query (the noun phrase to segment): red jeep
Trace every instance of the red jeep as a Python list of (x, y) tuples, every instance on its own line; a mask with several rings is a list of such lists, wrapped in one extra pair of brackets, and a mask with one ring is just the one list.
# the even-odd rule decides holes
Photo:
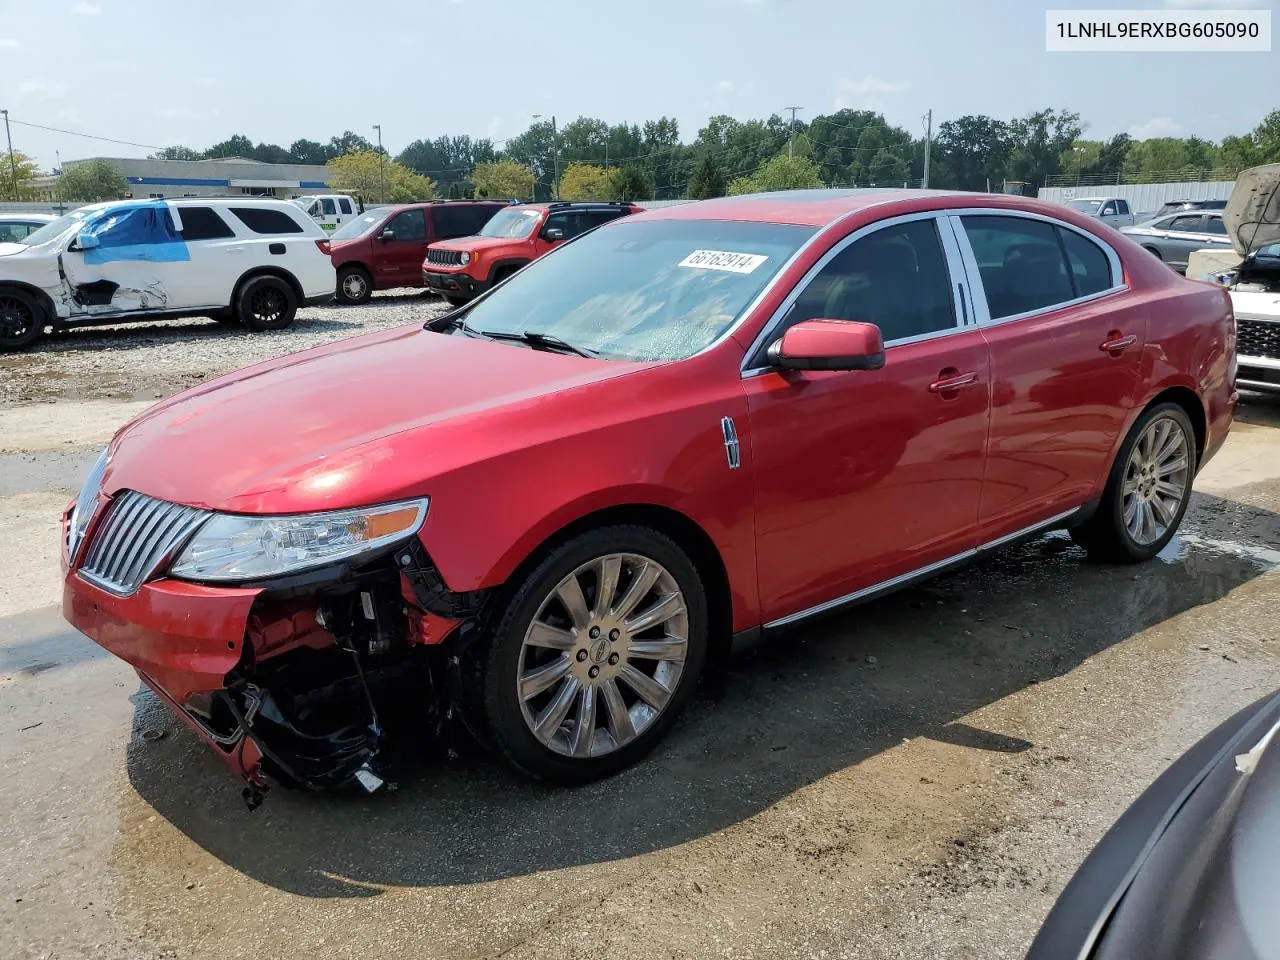
[(506, 204), (496, 201), (433, 201), (428, 203), (386, 206), (368, 210), (345, 224), (331, 236), (331, 259), (337, 272), (336, 299), (343, 304), (366, 303), (375, 289), (422, 286), (420, 266), (431, 242), (473, 235)]
[(486, 223), (477, 235), (430, 244), (421, 266), (423, 285), (443, 295), (451, 304), (459, 305), (471, 299), (561, 243), (595, 227), (643, 209), (628, 202), (554, 202), (509, 206)]

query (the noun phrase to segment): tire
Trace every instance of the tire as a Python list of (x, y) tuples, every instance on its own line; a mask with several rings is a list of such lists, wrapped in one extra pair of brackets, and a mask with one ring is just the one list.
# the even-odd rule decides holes
[(1143, 249), (1150, 253), (1158, 260), (1164, 261), (1162, 255), (1159, 249), (1153, 246), (1143, 246)]
[(443, 297), (452, 307), (460, 307), (469, 302), (470, 298), (447, 294)]
[(275, 276), (265, 275), (252, 278), (241, 287), (235, 299), (235, 312), (240, 321), (251, 330), (262, 332), (286, 329), (293, 323), (298, 307), (297, 297), (291, 286), (284, 280)]
[(0, 352), (21, 350), (43, 337), (46, 321), (46, 311), (36, 299), (23, 291), (15, 289), (0, 289)]
[(370, 273), (362, 267), (354, 265), (347, 265), (338, 270), (336, 291), (335, 295), (338, 302), (345, 305), (358, 305), (366, 303), (371, 299), (373, 288), (373, 282)]
[(1166, 402), (1151, 407), (1135, 422), (1118, 453), (1097, 511), (1088, 521), (1070, 532), (1074, 540), (1086, 549), (1092, 559), (1108, 562), (1129, 563), (1145, 561), (1157, 555), (1174, 536), (1187, 510), (1196, 469), (1197, 454), (1194, 428), (1186, 412), (1176, 403)]
[[(694, 564), (673, 540), (646, 527), (623, 525), (588, 531), (558, 546), (524, 577), (495, 612), (496, 618), (475, 653), (486, 735), (482, 737), (510, 764), (530, 776), (565, 785), (582, 784), (615, 773), (640, 759), (654, 747), (691, 699), (707, 655), (708, 613), (704, 587)], [(601, 580), (614, 583), (613, 602), (594, 611)], [(581, 597), (574, 628), (561, 594), (575, 595)], [(639, 624), (634, 637), (626, 628), (647, 616), (660, 618), (649, 626)], [(517, 685), (522, 681), (530, 692), (526, 697)], [(582, 720), (589, 712), (593, 718), (589, 728)], [(529, 635), (536, 635), (537, 644), (525, 644)]]

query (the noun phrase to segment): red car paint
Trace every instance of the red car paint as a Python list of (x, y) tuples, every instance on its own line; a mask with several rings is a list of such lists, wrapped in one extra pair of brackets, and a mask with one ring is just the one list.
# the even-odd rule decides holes
[[(289, 513), (430, 496), (431, 505), (419, 538), (451, 592), (499, 586), (548, 538), (597, 512), (637, 504), (678, 514), (713, 545), (729, 588), (731, 630), (754, 629), (997, 541), (1100, 497), (1113, 458), (1129, 428), (1152, 399), (1173, 388), (1192, 398), (1205, 462), (1222, 446), (1237, 400), (1230, 378), (1234, 348), (1231, 304), (1225, 291), (1179, 277), (1125, 237), (1071, 210), (1022, 198), (950, 193), (872, 193), (817, 200), (783, 195), (713, 201), (646, 212), (643, 219), (710, 219), (808, 224), (822, 229), (765, 290), (731, 334), (690, 359), (665, 363), (596, 360), (402, 328), (289, 355), (221, 377), (156, 405), (116, 433), (101, 493), (107, 498), (128, 489), (193, 506), (245, 513)], [(1004, 325), (966, 327), (943, 338), (889, 346), (883, 368), (851, 372), (741, 371), (746, 351), (797, 282), (839, 240), (869, 223), (910, 213), (977, 207), (1041, 213), (1105, 240), (1122, 260), (1125, 288), (1099, 299)], [(271, 611), (254, 608), (256, 591), (154, 580), (130, 598), (113, 597), (84, 580), (66, 555), (64, 614), (77, 628), (142, 672), (179, 704), (191, 693), (217, 686), (244, 653), (269, 654), (325, 636), (314, 623), (288, 629), (283, 643), (270, 644)], [(416, 642), (447, 643), (454, 621), (415, 613)], [(736, 422), (742, 463), (728, 470), (721, 418)], [(1132, 336), (1127, 348), (1103, 348)]]

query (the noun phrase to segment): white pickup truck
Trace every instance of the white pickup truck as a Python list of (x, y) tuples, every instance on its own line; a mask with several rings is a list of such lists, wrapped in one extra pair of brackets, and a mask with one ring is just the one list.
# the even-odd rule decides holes
[(1123, 198), (1101, 197), (1079, 198), (1066, 201), (1065, 205), (1085, 215), (1099, 219), (1111, 226), (1117, 228), (1134, 225), (1136, 221), (1127, 200)]

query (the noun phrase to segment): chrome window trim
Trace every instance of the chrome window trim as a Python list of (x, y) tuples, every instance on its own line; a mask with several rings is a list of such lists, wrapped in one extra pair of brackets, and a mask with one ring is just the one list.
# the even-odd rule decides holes
[(765, 623), (763, 629), (768, 630), (780, 628), (888, 591), (980, 555), (1000, 548), (1019, 539), (1032, 536), (1040, 532), (1047, 532), (1079, 512), (1083, 505), (1059, 513), (1009, 534), (941, 560), (808, 608)]
[[(1030, 318), (1090, 302), (1126, 291), (1130, 288), (1124, 281), (1123, 264), (1113, 247), (1107, 242), (1084, 230), (1062, 220), (1035, 212), (997, 208), (976, 207), (951, 209), (942, 212), (952, 221), (953, 229), (962, 252), (962, 258), (969, 276), (969, 289), (981, 293), (980, 304), (973, 305), (978, 325), (984, 327), (1004, 324)], [(1012, 217), (1039, 221), (1073, 232), (1101, 249), (1107, 258), (1111, 270), (1112, 286), (1102, 291), (1006, 317), (992, 319), (981, 276), (972, 247), (960, 218), (966, 216), (991, 216)]]
[[(934, 339), (955, 334), (966, 329), (960, 311), (960, 302), (956, 295), (956, 284), (967, 285), (959, 260), (960, 249), (952, 236), (950, 245), (941, 221), (944, 211), (932, 210), (900, 215), (869, 223), (836, 241), (808, 270), (768, 319), (743, 355), (740, 370), (743, 379), (774, 370), (770, 365), (751, 365), (752, 359), (770, 342), (783, 318), (799, 297), (825, 267), (847, 247), (861, 238), (886, 228), (905, 223), (923, 220), (933, 220), (950, 274), (948, 283), (952, 286), (952, 312), (955, 323), (953, 327), (905, 338), (900, 338), (883, 343), (886, 350), (894, 346)], [(966, 290), (966, 303), (972, 302), (972, 293)], [(828, 228), (833, 228), (851, 214), (847, 214)]]

